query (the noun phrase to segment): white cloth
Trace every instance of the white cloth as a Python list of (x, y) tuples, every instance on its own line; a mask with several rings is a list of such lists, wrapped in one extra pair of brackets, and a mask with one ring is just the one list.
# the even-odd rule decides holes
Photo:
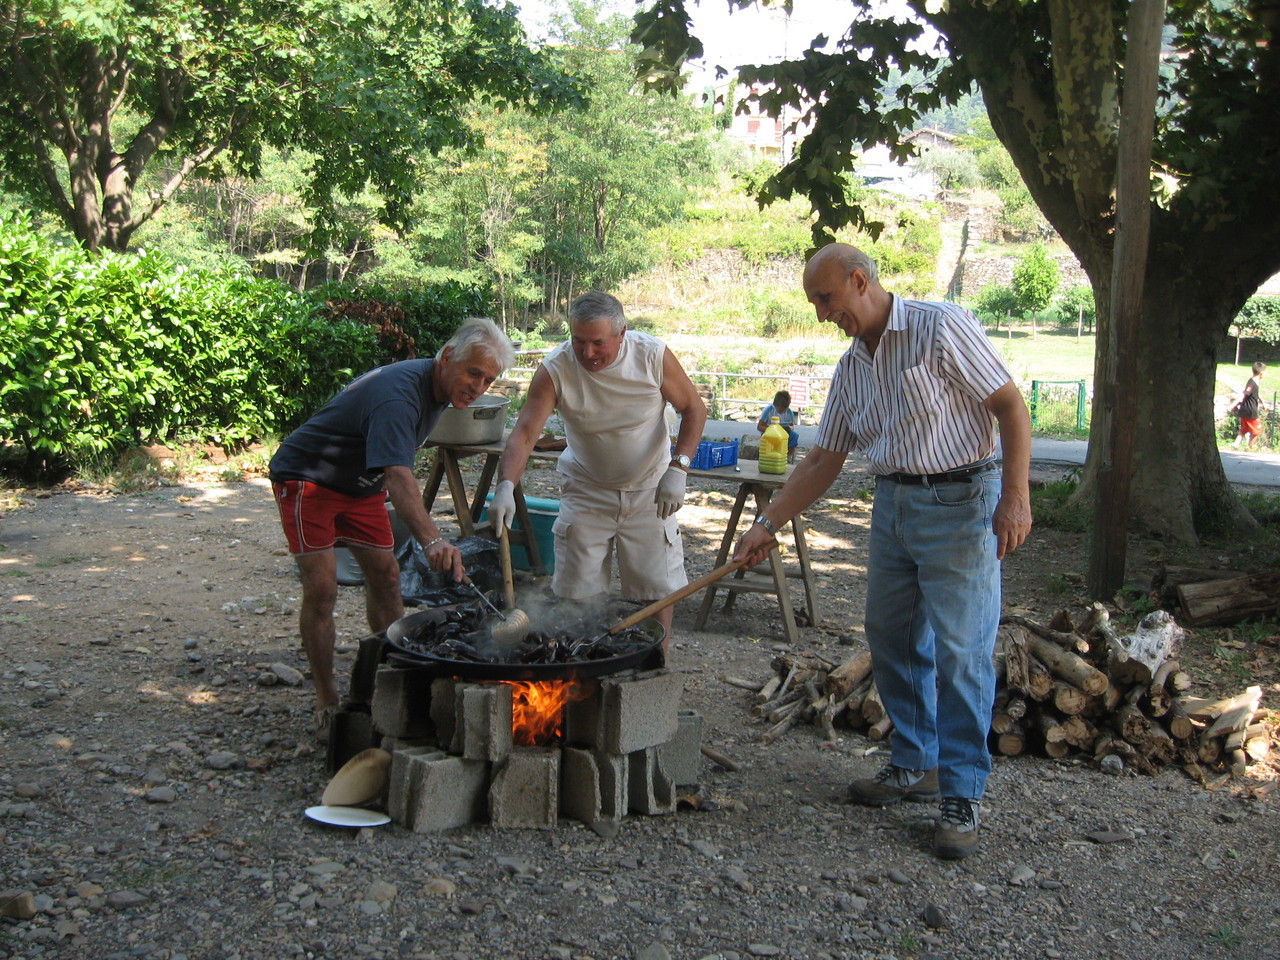
[(557, 399), (557, 410), (565, 428), (567, 448), (558, 460), (557, 470), (565, 476), (614, 490), (653, 490), (672, 459), (662, 396), (664, 343), (649, 335), (627, 330), (616, 359), (609, 367), (594, 372), (584, 369), (573, 353), (571, 342), (562, 343), (545, 358), (542, 365), (552, 379)]
[(818, 432), (817, 445), (834, 451), (864, 451), (874, 474), (894, 473), (930, 474), (946, 471), (990, 458), (996, 446), (996, 422), (982, 402), (1012, 378), (974, 315), (954, 304), (907, 301), (893, 295), (889, 321), (873, 358), (861, 340), (856, 338), (838, 363)]

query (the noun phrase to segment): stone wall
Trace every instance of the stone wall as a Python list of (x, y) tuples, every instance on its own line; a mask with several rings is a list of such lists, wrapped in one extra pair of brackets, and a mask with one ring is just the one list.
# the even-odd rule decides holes
[[(960, 266), (960, 282), (955, 292), (956, 298), (965, 301), (972, 300), (988, 284), (1011, 286), (1013, 273), (1018, 261), (1016, 256), (986, 257), (966, 256)], [(1088, 279), (1083, 269), (1073, 255), (1068, 253), (1053, 256), (1059, 268), (1059, 288), (1060, 292), (1077, 285), (1088, 285)]]

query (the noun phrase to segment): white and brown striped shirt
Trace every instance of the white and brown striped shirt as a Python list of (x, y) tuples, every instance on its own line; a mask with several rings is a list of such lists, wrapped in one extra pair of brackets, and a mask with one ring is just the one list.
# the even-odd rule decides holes
[(837, 451), (861, 451), (869, 458), (871, 473), (933, 474), (962, 467), (991, 457), (996, 445), (996, 421), (982, 402), (1012, 378), (988, 339), (980, 323), (967, 311), (955, 304), (909, 301), (893, 296), (889, 320), (873, 358), (860, 338), (854, 340), (837, 365), (817, 437), (818, 446)]

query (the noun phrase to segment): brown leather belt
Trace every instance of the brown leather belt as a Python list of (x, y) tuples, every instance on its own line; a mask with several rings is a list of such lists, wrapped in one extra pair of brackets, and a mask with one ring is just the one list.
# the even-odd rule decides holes
[(955, 482), (969, 482), (970, 478), (978, 474), (994, 468), (994, 461), (989, 460), (978, 464), (949, 471), (926, 475), (916, 474), (894, 473), (875, 476), (877, 480), (884, 480), (901, 484), (930, 486), (942, 483)]

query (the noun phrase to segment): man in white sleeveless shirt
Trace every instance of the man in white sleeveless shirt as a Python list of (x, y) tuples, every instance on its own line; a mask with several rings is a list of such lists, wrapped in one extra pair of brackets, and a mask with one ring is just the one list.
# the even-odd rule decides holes
[[(612, 295), (595, 291), (578, 296), (570, 306), (571, 339), (549, 353), (533, 377), (526, 400), (499, 463), (497, 484), (489, 510), (494, 523), (510, 526), (515, 514), (514, 485), (521, 480), (529, 456), (551, 413), (557, 410), (564, 425), (567, 445), (556, 467), (562, 476), (559, 514), (554, 524), (555, 560), (552, 589), (558, 597), (582, 601), (605, 594), (609, 588), (612, 555), (615, 551), (623, 598), (652, 602), (687, 584), (680, 535), (674, 515), (684, 502), (687, 471), (700, 441), (707, 416), (706, 407), (676, 357), (658, 338), (628, 330), (622, 304)], [(682, 418), (673, 455), (664, 412), (669, 402)], [(657, 616), (669, 634), (673, 611), (670, 606)]]

